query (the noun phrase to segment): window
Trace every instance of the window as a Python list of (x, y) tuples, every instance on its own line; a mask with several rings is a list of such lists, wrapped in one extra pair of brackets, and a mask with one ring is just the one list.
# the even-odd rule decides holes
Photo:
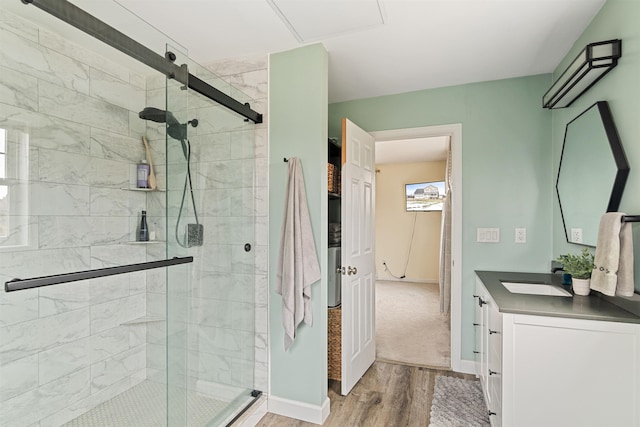
[(24, 131), (28, 127), (21, 123), (10, 123), (3, 128), (0, 128), (0, 251), (11, 251), (18, 247), (32, 246), (37, 243), (34, 239), (38, 238), (30, 227), (36, 223), (30, 220), (29, 209), (29, 133)]
[(0, 128), (0, 237), (7, 237), (9, 233), (9, 211), (8, 188), (6, 181), (7, 177), (6, 172), (7, 131)]

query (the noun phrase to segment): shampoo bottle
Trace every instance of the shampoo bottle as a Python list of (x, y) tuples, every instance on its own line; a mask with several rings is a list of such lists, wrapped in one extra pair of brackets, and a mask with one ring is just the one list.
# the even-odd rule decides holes
[(149, 241), (149, 232), (148, 228), (146, 215), (146, 211), (143, 210), (141, 214), (141, 220), (139, 230), (138, 241), (144, 242)]

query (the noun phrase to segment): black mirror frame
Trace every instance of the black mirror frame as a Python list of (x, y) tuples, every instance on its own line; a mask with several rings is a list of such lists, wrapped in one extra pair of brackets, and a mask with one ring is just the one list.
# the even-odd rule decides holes
[(597, 101), (577, 116), (566, 125), (562, 151), (558, 171), (556, 182), (556, 191), (566, 239), (568, 243), (590, 246), (585, 244), (572, 242), (570, 241), (565, 220), (558, 186), (564, 153), (568, 129), (571, 124), (595, 106), (597, 107), (616, 165), (617, 171), (612, 188), (606, 212), (614, 212), (618, 210), (629, 173), (630, 168), (607, 101)]

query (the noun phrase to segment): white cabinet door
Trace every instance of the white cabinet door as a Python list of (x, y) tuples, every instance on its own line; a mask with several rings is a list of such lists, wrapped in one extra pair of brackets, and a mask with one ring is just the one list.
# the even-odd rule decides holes
[(474, 296), (474, 307), (475, 313), (473, 327), (474, 325), (474, 349), (475, 367), (477, 375), (481, 377), (482, 334), (483, 330), (482, 325), (482, 312), (483, 314), (482, 306), (478, 303), (482, 297), (482, 285), (477, 278)]
[(487, 364), (488, 374), (487, 378), (488, 400), (487, 404), (492, 427), (497, 427), (502, 425), (502, 407), (503, 353), (502, 338), (503, 320), (502, 316), (493, 300), (489, 297), (487, 307), (488, 325)]
[(503, 409), (504, 424), (508, 426), (529, 427), (563, 427), (640, 426), (640, 325), (610, 322), (504, 314), (504, 380)]
[(488, 397), (486, 396), (487, 388), (488, 364), (487, 356), (488, 334), (488, 312), (486, 304), (488, 297), (488, 293), (478, 278), (476, 285), (476, 309), (479, 325), (477, 329), (479, 335), (477, 339), (479, 342), (478, 368), (478, 372), (482, 385), (483, 391), (485, 394), (485, 401)]
[(476, 291), (477, 317), (479, 325), (479, 367), (478, 374), (480, 378), (486, 405), (491, 423), (493, 427), (501, 426), (501, 421), (502, 371), (502, 317), (495, 303), (481, 281), (477, 278), (476, 285)]

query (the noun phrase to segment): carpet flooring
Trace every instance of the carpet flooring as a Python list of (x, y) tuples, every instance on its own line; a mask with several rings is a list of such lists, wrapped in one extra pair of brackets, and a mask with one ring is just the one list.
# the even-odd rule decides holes
[(439, 285), (435, 284), (389, 281), (376, 281), (376, 360), (442, 369), (450, 369), (451, 364), (450, 353), (450, 317), (439, 312)]

